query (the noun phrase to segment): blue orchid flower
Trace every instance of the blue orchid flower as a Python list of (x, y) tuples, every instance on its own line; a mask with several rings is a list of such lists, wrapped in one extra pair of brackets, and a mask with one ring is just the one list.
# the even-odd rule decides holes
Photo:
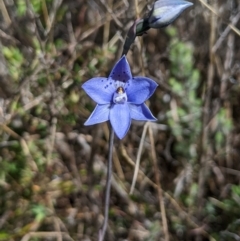
[(156, 119), (152, 114), (148, 107), (144, 103), (153, 93), (157, 86), (156, 82), (149, 78), (143, 77), (132, 77), (130, 67), (125, 56), (123, 56), (116, 64), (113, 68), (108, 78), (102, 77), (94, 77), (82, 85), (82, 87), (85, 91), (97, 104), (94, 110), (88, 119), (84, 124), (86, 126), (104, 122), (109, 120), (112, 127), (116, 135), (121, 139), (125, 136), (129, 129), (131, 124), (131, 119), (142, 121), (155, 121)]

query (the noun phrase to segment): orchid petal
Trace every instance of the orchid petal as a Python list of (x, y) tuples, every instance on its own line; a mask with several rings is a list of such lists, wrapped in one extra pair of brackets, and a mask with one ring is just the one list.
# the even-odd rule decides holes
[(116, 64), (113, 68), (109, 76), (109, 78), (110, 78), (116, 81), (127, 82), (132, 78), (131, 70), (127, 60), (125, 56), (125, 54)]
[(126, 90), (128, 98), (128, 102), (135, 104), (141, 104), (145, 101), (152, 95), (155, 90), (157, 86), (156, 82), (150, 79), (151, 78), (141, 77), (134, 77), (129, 83), (129, 85), (127, 85)]
[(110, 79), (108, 79), (104, 77), (96, 77), (89, 80), (82, 85), (82, 87), (85, 91), (96, 103), (101, 105), (104, 104), (110, 103), (112, 100), (113, 94), (115, 90), (114, 83), (114, 81)]
[(110, 120), (110, 123), (116, 135), (121, 139), (126, 135), (130, 127), (131, 119), (143, 121), (152, 121), (156, 120), (148, 108), (144, 103), (153, 93), (157, 86), (157, 82), (145, 77), (140, 77), (132, 78), (130, 67), (125, 56), (123, 56), (114, 67), (108, 78), (100, 77), (95, 77), (84, 83), (82, 87), (91, 98), (98, 104), (84, 125), (91, 125)]
[(88, 119), (84, 124), (86, 126), (101, 123), (109, 120), (110, 106), (112, 105), (108, 104), (104, 104), (106, 105), (97, 105), (92, 113)]
[(131, 121), (129, 107), (127, 103), (123, 104), (117, 104), (113, 105), (110, 111), (110, 122), (117, 136), (121, 139), (125, 136), (128, 131), (130, 127)]
[(148, 107), (144, 104), (139, 105), (129, 104), (130, 111), (130, 115), (132, 119), (140, 121), (155, 121), (157, 120), (152, 114)]

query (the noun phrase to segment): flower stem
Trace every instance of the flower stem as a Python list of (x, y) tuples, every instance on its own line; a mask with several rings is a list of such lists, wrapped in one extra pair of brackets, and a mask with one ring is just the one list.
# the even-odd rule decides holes
[(105, 199), (105, 203), (104, 218), (104, 222), (101, 230), (99, 230), (99, 236), (98, 241), (103, 241), (104, 239), (108, 224), (109, 207), (110, 197), (111, 182), (112, 170), (112, 160), (113, 148), (114, 136), (114, 132), (112, 127), (110, 127), (109, 147), (108, 159), (107, 174), (106, 186)]

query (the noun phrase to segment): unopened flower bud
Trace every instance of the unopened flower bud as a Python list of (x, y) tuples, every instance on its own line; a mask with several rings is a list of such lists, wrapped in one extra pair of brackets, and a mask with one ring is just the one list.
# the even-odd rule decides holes
[(154, 28), (160, 28), (165, 27), (172, 23), (185, 9), (193, 5), (193, 3), (182, 0), (159, 0), (154, 3), (154, 4), (153, 8), (150, 13), (150, 15), (148, 21), (149, 27)]

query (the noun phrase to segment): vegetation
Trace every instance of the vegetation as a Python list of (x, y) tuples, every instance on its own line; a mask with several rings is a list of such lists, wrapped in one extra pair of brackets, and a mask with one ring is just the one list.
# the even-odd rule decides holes
[[(0, 241), (83, 240), (96, 240), (103, 218), (108, 140), (108, 127), (106, 123), (88, 127), (82, 126), (96, 105), (81, 89), (82, 83), (95, 76), (108, 76), (109, 72), (120, 56), (126, 34), (137, 15), (143, 16), (154, 2), (139, 0), (135, 10), (135, 1), (42, 0), (3, 1), (0, 8), (0, 128)], [(170, 240), (217, 241), (240, 240), (240, 187), (239, 183), (240, 169), (240, 101), (240, 70), (239, 66), (240, 46), (239, 36), (240, 22), (240, 2), (232, 0), (209, 0), (210, 8), (196, 0), (194, 6), (185, 11), (171, 26), (160, 30), (149, 30), (147, 34), (137, 38), (127, 56), (134, 76), (145, 75), (155, 80), (160, 85), (147, 103), (158, 120), (155, 124), (147, 126), (147, 135), (142, 135), (146, 125), (133, 122), (127, 136), (120, 142), (116, 137), (113, 163), (114, 171), (110, 207), (109, 227), (106, 240), (166, 240), (166, 231)], [(140, 166), (133, 193), (129, 194), (133, 180), (135, 164), (140, 150)], [(168, 230), (164, 230), (164, 212)], [(156, 175), (160, 175), (160, 183), (156, 182)], [(143, 138), (143, 146), (139, 151), (139, 145)]]

